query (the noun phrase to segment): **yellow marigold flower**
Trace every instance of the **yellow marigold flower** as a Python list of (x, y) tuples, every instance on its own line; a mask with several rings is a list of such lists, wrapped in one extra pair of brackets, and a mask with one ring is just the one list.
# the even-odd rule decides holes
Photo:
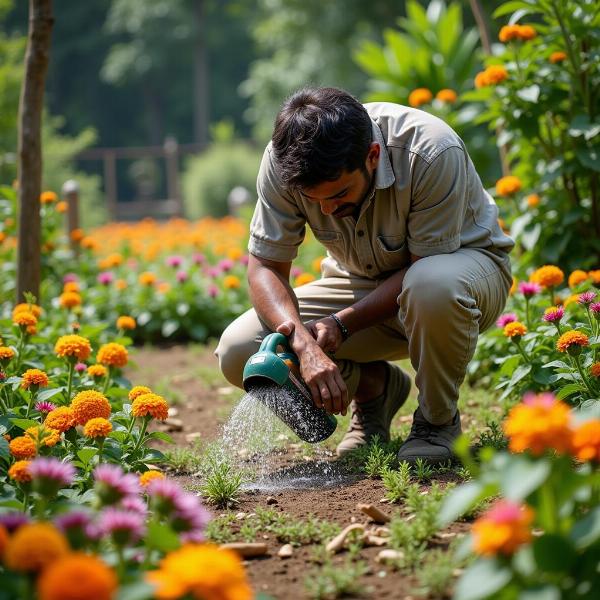
[(503, 43), (507, 43), (507, 42), (515, 39), (519, 39), (519, 35), (518, 30), (519, 26), (514, 24), (512, 25), (506, 25), (501, 28), (499, 34), (499, 41)]
[(600, 285), (600, 270), (593, 270), (588, 272), (588, 275), (594, 285)]
[(69, 407), (65, 406), (61, 406), (49, 412), (44, 421), (44, 426), (62, 433), (70, 429), (75, 426), (75, 416), (73, 410)]
[(579, 354), (582, 347), (589, 345), (589, 338), (585, 333), (575, 330), (570, 330), (561, 335), (556, 344), (557, 349), (561, 352), (568, 352), (571, 354)]
[(503, 330), (503, 334), (507, 337), (512, 339), (516, 337), (519, 338), (527, 333), (527, 327), (518, 321), (514, 321), (506, 324)]
[(600, 362), (596, 362), (590, 366), (590, 372), (591, 376), (596, 378), (600, 378)]
[(513, 295), (516, 291), (518, 286), (518, 279), (513, 276), (512, 280), (512, 284), (510, 289), (509, 291), (509, 295)]
[(151, 481), (155, 479), (164, 479), (165, 477), (163, 473), (159, 471), (155, 470), (149, 470), (139, 475), (139, 482), (142, 487), (145, 487)]
[(5, 561), (7, 566), (14, 571), (38, 572), (69, 552), (68, 542), (61, 532), (51, 523), (38, 522), (25, 524), (18, 528), (9, 541), (5, 554)]
[(503, 425), (504, 431), (509, 439), (509, 450), (518, 453), (528, 451), (535, 455), (541, 455), (547, 450), (551, 449), (561, 453), (569, 452), (571, 446), (572, 432), (570, 426), (571, 415), (569, 406), (563, 402), (556, 400), (552, 394), (544, 393), (536, 396), (532, 394), (525, 396), (523, 402), (513, 407), (510, 411)]
[(132, 330), (136, 328), (136, 322), (134, 318), (130, 316), (126, 315), (121, 315), (123, 316), (119, 316), (116, 322), (117, 329), (128, 330)]
[(28, 369), (22, 376), (21, 387), (24, 389), (28, 389), (32, 386), (40, 387), (44, 387), (49, 384), (49, 380), (48, 375), (44, 372), (38, 369)]
[(502, 197), (511, 196), (518, 192), (522, 188), (522, 184), (519, 178), (515, 176), (506, 176), (499, 179), (496, 183), (496, 191), (497, 195)]
[(0, 361), (3, 361), (7, 362), (11, 360), (15, 357), (15, 353), (10, 347), (4, 346), (0, 346)]
[(533, 520), (534, 514), (531, 508), (525, 505), (521, 505), (505, 500), (500, 500), (474, 523), (472, 529), (474, 549), (475, 553), (485, 556), (493, 556), (498, 554), (511, 555), (522, 545), (529, 542), (532, 536), (530, 527)]
[(314, 271), (319, 272), (320, 272), (322, 263), (325, 257), (323, 256), (319, 256), (312, 261), (311, 266)]
[(241, 287), (241, 283), (240, 278), (234, 275), (229, 275), (223, 278), (223, 287), (226, 289), (237, 289)]
[[(31, 481), (32, 477), (30, 473), (28, 468), (31, 462), (32, 461), (26, 460), (18, 460), (9, 468), (8, 473), (9, 477), (13, 480), (19, 483), (27, 483)], [(0, 551), (0, 558), (2, 553)]]
[(573, 455), (581, 461), (591, 461), (600, 462), (600, 419), (594, 419), (585, 422), (575, 429), (572, 441)]
[(75, 292), (63, 292), (59, 297), (59, 303), (62, 308), (70, 309), (75, 307), (81, 305), (82, 299), (79, 293)]
[(14, 315), (12, 320), (14, 324), (19, 326), (23, 328), (34, 326), (37, 324), (37, 319), (33, 313), (25, 311), (21, 311)]
[(14, 308), (12, 314), (13, 318), (18, 312), (30, 312), (38, 319), (40, 318), (42, 313), (42, 309), (39, 305), (26, 303), (18, 303)]
[(115, 285), (116, 289), (121, 291), (127, 288), (128, 286), (127, 281), (123, 279), (118, 279), (115, 281)]
[(41, 446), (54, 447), (60, 440), (60, 431), (48, 427), (44, 425), (39, 426), (36, 426), (26, 429), (25, 433), (35, 441), (37, 446)]
[(408, 100), (408, 104), (412, 107), (418, 108), (422, 105), (430, 102), (433, 98), (433, 94), (429, 89), (425, 88), (415, 88), (409, 95)]
[(66, 282), (63, 287), (63, 292), (74, 292), (79, 293), (80, 289), (80, 286), (78, 282), (72, 281), (70, 282)]
[(306, 272), (304, 272), (297, 276), (294, 281), (294, 285), (295, 287), (299, 287), (315, 280), (315, 276), (310, 273)]
[(53, 562), (42, 573), (37, 584), (38, 600), (113, 600), (118, 587), (118, 580), (113, 570), (109, 567), (97, 556), (80, 553), (69, 553), (69, 554)]
[(128, 399), (131, 401), (135, 400), (135, 399), (141, 395), (146, 394), (152, 393), (152, 391), (149, 387), (143, 386), (135, 386), (129, 391), (128, 395)]
[(112, 430), (112, 425), (109, 420), (100, 417), (98, 418), (93, 418), (89, 420), (85, 423), (84, 430), (84, 435), (91, 438), (102, 437), (107, 437)]
[(550, 54), (549, 60), (552, 64), (556, 64), (561, 62), (565, 60), (567, 56), (566, 52), (562, 51), (555, 51)]
[(168, 416), (168, 404), (164, 398), (154, 393), (148, 393), (137, 396), (133, 401), (131, 411), (134, 417), (139, 417), (150, 416), (159, 420), (165, 420)]
[(167, 282), (161, 282), (157, 284), (157, 288), (159, 292), (165, 294), (171, 289), (171, 285)]
[(98, 378), (102, 378), (107, 376), (108, 370), (104, 365), (100, 364), (95, 364), (87, 367), (87, 372), (91, 377)]
[(537, 194), (531, 194), (526, 197), (526, 201), (529, 208), (533, 208), (537, 207), (540, 203), (540, 196)]
[(75, 334), (71, 334), (60, 337), (55, 344), (54, 350), (57, 356), (67, 358), (76, 359), (80, 361), (86, 361), (91, 352), (91, 346), (88, 339)]
[(529, 279), (545, 288), (554, 287), (560, 285), (564, 280), (564, 273), (560, 268), (553, 265), (545, 265), (536, 270)]
[(220, 549), (212, 544), (188, 544), (170, 553), (162, 560), (158, 571), (149, 572), (146, 576), (147, 580), (157, 586), (156, 599), (163, 600), (178, 598), (187, 593), (196, 598), (227, 600), (251, 600), (253, 596), (241, 560), (237, 554), (227, 549)]
[(530, 25), (518, 25), (518, 31), (519, 39), (526, 41), (533, 39), (538, 35), (534, 27)]
[(56, 193), (52, 191), (45, 191), (40, 194), (40, 202), (43, 204), (47, 204), (56, 202), (58, 199), (58, 197)]
[(588, 279), (588, 273), (582, 270), (577, 269), (570, 274), (568, 278), (568, 286), (571, 288), (577, 287), (581, 283), (582, 283)]
[(240, 259), (243, 255), (243, 251), (238, 247), (231, 247), (227, 249), (226, 254), (227, 258), (231, 260), (236, 261)]
[(123, 345), (112, 342), (101, 346), (97, 354), (97, 361), (105, 366), (124, 367), (128, 361), (128, 351)]
[(458, 97), (457, 94), (454, 90), (447, 88), (438, 91), (436, 95), (436, 99), (446, 103), (455, 103)]
[(80, 244), (81, 247), (92, 251), (98, 249), (99, 245), (97, 241), (97, 240), (90, 236), (85, 236), (81, 239)]
[(84, 230), (80, 228), (76, 228), (71, 231), (70, 235), (70, 239), (75, 242), (80, 242), (85, 236)]
[(139, 282), (143, 285), (151, 286), (155, 284), (157, 279), (155, 274), (151, 272), (144, 272), (139, 275)]
[(579, 294), (570, 294), (566, 299), (562, 300), (559, 298), (559, 302), (558, 303), (564, 305), (562, 306), (566, 307), (573, 303), (577, 303), (579, 296)]
[(75, 424), (84, 425), (89, 419), (101, 417), (108, 419), (111, 413), (111, 406), (107, 398), (100, 392), (93, 390), (85, 390), (77, 394), (73, 399), (71, 403), (71, 407), (74, 415)]
[(68, 203), (65, 201), (60, 201), (55, 205), (55, 210), (59, 213), (65, 213), (68, 209)]
[(34, 458), (37, 452), (36, 443), (30, 436), (20, 436), (10, 440), (9, 445), (10, 452), (17, 460)]

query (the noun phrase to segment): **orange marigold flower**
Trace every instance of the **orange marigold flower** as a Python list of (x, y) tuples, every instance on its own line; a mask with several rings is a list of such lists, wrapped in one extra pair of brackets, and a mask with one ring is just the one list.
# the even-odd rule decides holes
[(165, 420), (168, 416), (168, 404), (164, 398), (154, 393), (148, 393), (137, 396), (133, 401), (131, 411), (134, 417), (139, 417), (150, 416), (159, 420)]
[(594, 285), (600, 285), (600, 270), (593, 270), (588, 272), (588, 275)]
[(84, 236), (81, 240), (79, 245), (83, 248), (90, 250), (96, 250), (99, 246), (97, 240), (90, 236)]
[(15, 353), (10, 347), (4, 346), (0, 346), (0, 361), (3, 361), (7, 362), (11, 360), (15, 357)]
[(581, 348), (589, 345), (589, 339), (586, 334), (577, 330), (571, 330), (562, 334), (559, 338), (556, 344), (556, 348), (561, 352), (568, 352), (575, 355), (581, 353)]
[(152, 393), (152, 391), (149, 387), (143, 386), (135, 386), (129, 391), (128, 396), (129, 400), (132, 401), (134, 400), (141, 395), (145, 394)]
[(128, 361), (128, 351), (123, 345), (112, 342), (107, 344), (102, 345), (98, 351), (97, 356), (97, 361), (105, 366), (124, 367)]
[(570, 427), (571, 414), (569, 406), (563, 402), (556, 400), (552, 394), (544, 393), (538, 395), (530, 394), (526, 395), (521, 403), (512, 408), (503, 424), (503, 429), (509, 440), (509, 450), (518, 453), (528, 451), (535, 455), (540, 455), (549, 449), (562, 453), (568, 452), (571, 447), (572, 431)]
[(596, 378), (600, 378), (600, 362), (596, 362), (590, 366), (590, 372), (591, 376)]
[(562, 51), (555, 51), (550, 54), (549, 60), (552, 64), (556, 64), (563, 61), (567, 58), (567, 56), (566, 52)]
[(231, 247), (227, 249), (226, 254), (227, 258), (231, 260), (236, 261), (240, 259), (243, 255), (243, 251), (238, 247)]
[(529, 208), (533, 208), (537, 207), (540, 203), (540, 196), (537, 194), (531, 194), (526, 197), (526, 201)]
[(482, 71), (477, 73), (474, 79), (474, 84), (477, 89), (484, 87), (486, 87), (490, 84), (488, 80), (487, 75), (485, 71)]
[(572, 444), (573, 448), (573, 453), (575, 457), (582, 461), (591, 461), (600, 462), (600, 419), (592, 419), (582, 424), (576, 428), (573, 434)]
[(115, 285), (116, 289), (121, 291), (127, 288), (128, 286), (127, 281), (123, 279), (118, 279), (115, 281)]
[(69, 281), (71, 282), (66, 282), (63, 287), (63, 292), (74, 292), (79, 293), (80, 289), (80, 284), (74, 281)]
[(108, 370), (104, 365), (100, 364), (91, 365), (87, 368), (87, 372), (91, 377), (98, 378), (102, 378), (107, 376)]
[(32, 386), (40, 387), (44, 387), (49, 384), (49, 380), (48, 375), (44, 372), (38, 369), (28, 369), (22, 376), (21, 387), (24, 389), (28, 389)]
[(0, 524), (0, 561), (2, 560), (9, 540), (9, 536), (8, 532), (4, 526)]
[(28, 468), (31, 462), (32, 461), (26, 460), (18, 460), (9, 468), (8, 473), (9, 477), (15, 481), (19, 483), (27, 483), (31, 481), (32, 477), (30, 473)]
[(113, 570), (109, 567), (97, 556), (80, 553), (71, 553), (51, 563), (51, 565), (41, 574), (37, 584), (38, 600), (113, 600), (118, 586), (118, 580)]
[(88, 420), (100, 417), (108, 419), (111, 413), (111, 406), (107, 398), (100, 392), (93, 390), (85, 390), (77, 394), (73, 399), (71, 405), (74, 415), (75, 424), (84, 425)]
[(240, 278), (234, 275), (229, 275), (223, 278), (223, 287), (226, 289), (237, 289), (241, 287), (241, 283)]
[(64, 432), (75, 426), (75, 416), (73, 410), (69, 407), (65, 406), (61, 406), (49, 412), (44, 420), (44, 424), (47, 428), (55, 430), (59, 432)]
[(163, 473), (159, 471), (155, 470), (149, 470), (139, 475), (139, 482), (142, 487), (145, 487), (148, 483), (154, 479), (164, 479), (165, 477)]
[(515, 176), (506, 176), (499, 179), (496, 183), (496, 193), (502, 197), (511, 196), (518, 192), (522, 188), (522, 184), (519, 178)]
[(33, 313), (25, 311), (21, 311), (14, 315), (12, 320), (14, 324), (24, 328), (37, 325), (37, 319)]
[(52, 523), (38, 522), (25, 524), (18, 528), (9, 541), (5, 554), (5, 561), (8, 567), (15, 571), (37, 572), (68, 553), (69, 547), (67, 540), (59, 530)]
[(60, 440), (60, 431), (48, 427), (44, 425), (40, 425), (26, 429), (25, 433), (33, 439), (36, 443), (36, 445), (41, 446), (54, 447)]
[(473, 524), (472, 531), (473, 536), (474, 550), (477, 554), (485, 556), (493, 556), (498, 554), (509, 555), (513, 554), (520, 546), (529, 542), (532, 536), (530, 529), (534, 514), (531, 508), (525, 505), (520, 505), (507, 500), (499, 500)]
[(134, 318), (130, 316), (126, 315), (121, 315), (123, 316), (119, 316), (116, 322), (117, 329), (128, 330), (132, 330), (136, 328), (136, 322)]
[(412, 107), (418, 108), (422, 105), (430, 102), (433, 98), (433, 94), (429, 89), (425, 88), (415, 88), (409, 95), (408, 100), (408, 104)]
[(565, 308), (571, 304), (573, 303), (577, 303), (580, 294), (576, 293), (578, 294), (572, 294), (567, 297), (567, 298), (560, 302)]
[(59, 303), (62, 308), (70, 309), (75, 307), (81, 305), (82, 299), (79, 293), (75, 292), (63, 292), (59, 297)]
[(58, 199), (58, 197), (56, 193), (52, 191), (45, 191), (40, 194), (40, 202), (43, 204), (47, 204), (56, 202)]
[(55, 344), (54, 350), (57, 356), (67, 358), (76, 359), (80, 361), (86, 361), (91, 352), (91, 346), (88, 339), (75, 334), (71, 334), (60, 337)]
[(139, 275), (139, 282), (143, 285), (151, 286), (155, 284), (157, 279), (155, 274), (151, 272), (144, 272)]
[(304, 272), (297, 276), (294, 281), (294, 285), (296, 288), (316, 280), (315, 276), (310, 273), (306, 272)]
[(42, 309), (39, 305), (26, 303), (18, 303), (14, 308), (12, 314), (13, 318), (18, 312), (28, 312), (32, 313), (38, 319), (41, 317)]
[(513, 276), (512, 280), (512, 284), (510, 289), (509, 291), (509, 295), (513, 295), (516, 291), (518, 286), (518, 279)]
[(501, 28), (499, 34), (499, 41), (503, 43), (517, 39), (519, 39), (519, 25), (514, 24), (512, 25), (506, 25)]
[(320, 272), (322, 263), (325, 257), (323, 256), (319, 256), (312, 261), (311, 266), (314, 271), (319, 272)]
[(560, 285), (564, 280), (564, 273), (559, 267), (552, 265), (544, 265), (538, 269), (531, 275), (530, 280), (540, 285), (545, 288), (554, 287)]
[(70, 239), (75, 242), (78, 242), (82, 240), (85, 236), (84, 230), (80, 228), (76, 228), (71, 231), (70, 235)]
[(507, 337), (512, 339), (516, 337), (519, 338), (527, 333), (527, 327), (523, 324), (517, 321), (507, 323), (503, 329), (503, 334)]
[(538, 35), (534, 27), (530, 25), (518, 25), (518, 35), (520, 40), (527, 41), (533, 39)]
[(457, 94), (454, 90), (447, 88), (438, 91), (436, 95), (436, 99), (446, 103), (455, 103), (458, 97)]
[(58, 213), (65, 213), (68, 209), (68, 203), (65, 201), (61, 201), (56, 204), (55, 208)]
[(571, 288), (577, 287), (581, 283), (585, 282), (588, 278), (588, 274), (584, 270), (577, 269), (570, 274), (568, 278), (568, 286)]
[(109, 420), (100, 417), (98, 418), (93, 418), (87, 421), (84, 427), (84, 435), (91, 438), (102, 437), (107, 437), (112, 430), (112, 425)]
[(492, 65), (485, 70), (485, 78), (488, 85), (496, 85), (502, 82), (508, 78), (508, 73), (506, 69), (501, 65)]
[(253, 596), (240, 557), (233, 551), (219, 548), (212, 544), (188, 544), (170, 553), (161, 561), (159, 570), (150, 572), (146, 575), (147, 580), (157, 586), (155, 594), (157, 599), (164, 600), (178, 598), (188, 593), (195, 598), (207, 598), (225, 600), (251, 600)]
[(10, 440), (9, 445), (10, 452), (17, 460), (34, 458), (37, 452), (36, 443), (30, 436), (20, 436)]

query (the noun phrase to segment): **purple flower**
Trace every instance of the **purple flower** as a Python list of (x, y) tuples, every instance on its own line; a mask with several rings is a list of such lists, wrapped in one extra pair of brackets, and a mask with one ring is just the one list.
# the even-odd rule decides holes
[(497, 319), (496, 324), (499, 328), (504, 328), (507, 324), (512, 322), (516, 322), (518, 319), (517, 315), (514, 313), (507, 313), (503, 315), (502, 315)]
[(205, 536), (204, 531), (200, 530), (192, 530), (184, 532), (180, 535), (180, 539), (182, 543), (201, 543), (207, 540)]
[(235, 263), (230, 259), (226, 258), (218, 262), (217, 266), (221, 271), (222, 272), (226, 272), (230, 271), (233, 267)]
[(203, 264), (206, 260), (205, 256), (200, 253), (196, 253), (192, 255), (192, 260), (194, 264), (199, 265)]
[(33, 460), (29, 466), (29, 471), (31, 475), (34, 489), (44, 496), (54, 496), (58, 490), (71, 484), (75, 475), (75, 467), (70, 463), (64, 463), (53, 457), (40, 457)]
[(20, 512), (8, 512), (6, 513), (0, 513), (0, 524), (7, 530), (9, 534), (12, 533), (20, 527), (30, 521), (29, 517), (25, 514)]
[(141, 497), (130, 495), (132, 496), (127, 496), (122, 499), (119, 505), (121, 509), (131, 512), (135, 512), (143, 515), (147, 515), (147, 505)]
[(595, 318), (600, 319), (600, 302), (596, 302), (598, 303), (592, 303), (589, 308), (590, 308), (591, 312), (594, 314)]
[(296, 266), (293, 266), (291, 269), (290, 273), (293, 278), (298, 277), (303, 271), (302, 269)]
[(219, 287), (214, 284), (212, 284), (208, 286), (207, 292), (209, 297), (214, 298), (219, 294)]
[(85, 363), (79, 362), (75, 364), (74, 368), (76, 372), (80, 373), (86, 371), (87, 367), (87, 366)]
[(106, 286), (111, 284), (114, 280), (114, 276), (112, 272), (106, 271), (98, 274), (97, 279), (98, 283), (99, 283)]
[(74, 273), (68, 273), (63, 276), (63, 283), (76, 282), (78, 281), (78, 276)]
[(85, 530), (91, 521), (91, 517), (88, 512), (81, 510), (75, 510), (60, 515), (55, 518), (54, 523), (59, 529), (65, 533), (69, 530), (76, 529), (80, 529)]
[(188, 275), (186, 271), (181, 270), (176, 273), (176, 278), (179, 283), (183, 283), (184, 282), (188, 279)]
[(214, 278), (218, 277), (221, 273), (220, 269), (216, 267), (208, 267), (206, 270), (207, 275), (210, 277)]
[(529, 298), (542, 291), (542, 289), (540, 285), (536, 283), (532, 282), (526, 282), (524, 281), (519, 283), (518, 288), (521, 293), (526, 297)]
[(125, 510), (117, 508), (110, 507), (103, 510), (100, 514), (98, 526), (103, 535), (111, 535), (113, 540), (117, 545), (122, 546), (137, 541), (144, 535), (145, 527), (144, 516), (136, 512), (129, 512)]
[(564, 315), (565, 311), (563, 306), (557, 306), (547, 310), (542, 317), (543, 320), (547, 322), (556, 323), (560, 321)]
[(178, 532), (195, 530), (200, 532), (204, 530), (211, 518), (210, 513), (206, 510), (197, 497), (189, 493), (185, 493), (184, 495), (176, 499), (174, 504), (175, 510), (171, 516), (171, 524), (174, 530)]
[(239, 261), (242, 265), (247, 266), (249, 262), (249, 256), (246, 254), (240, 257)]
[(146, 492), (153, 502), (160, 513), (166, 514), (170, 514), (179, 507), (184, 507), (186, 500), (182, 497), (187, 494), (181, 487), (171, 480), (164, 478), (155, 478), (150, 481), (146, 487)]
[(579, 294), (577, 302), (582, 305), (588, 305), (592, 304), (593, 300), (595, 299), (596, 295), (594, 292), (590, 291)]
[(96, 467), (93, 472), (96, 484), (96, 490), (103, 504), (113, 504), (130, 495), (137, 495), (140, 491), (138, 479), (134, 474), (125, 474), (119, 466), (110, 464), (101, 464)]
[(55, 409), (56, 405), (48, 401), (40, 401), (36, 403), (35, 408), (38, 412), (43, 413), (48, 413)]
[(167, 256), (166, 263), (167, 265), (174, 268), (180, 267), (183, 263), (183, 257), (177, 255), (173, 255), (168, 257)]

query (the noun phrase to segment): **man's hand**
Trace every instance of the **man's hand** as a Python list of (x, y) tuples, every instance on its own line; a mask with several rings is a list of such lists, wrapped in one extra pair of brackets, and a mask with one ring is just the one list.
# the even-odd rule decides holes
[(286, 321), (277, 328), (277, 332), (291, 337), (292, 348), (299, 358), (301, 376), (309, 388), (316, 406), (324, 408), (329, 413), (345, 415), (349, 401), (347, 388), (337, 366), (333, 360), (327, 356), (317, 340), (312, 338), (312, 329), (308, 328), (308, 332), (305, 336), (298, 331), (294, 331), (294, 322)]
[(307, 328), (315, 339), (320, 348), (327, 353), (335, 353), (339, 348), (343, 341), (343, 337), (339, 327), (335, 320), (331, 317), (324, 318), (306, 323)]

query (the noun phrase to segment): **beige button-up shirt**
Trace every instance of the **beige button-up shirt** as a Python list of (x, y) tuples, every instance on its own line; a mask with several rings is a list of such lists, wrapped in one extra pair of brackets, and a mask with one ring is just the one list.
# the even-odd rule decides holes
[(410, 264), (410, 253), (422, 257), (453, 252), (462, 247), (485, 249), (502, 262), (515, 243), (503, 233), (498, 224), (498, 210), (494, 201), (484, 188), (462, 140), (451, 128), (440, 119), (426, 112), (395, 104), (379, 102), (364, 105), (373, 122), (373, 141), (380, 143), (381, 151), (375, 177), (375, 189), (372, 196), (364, 201), (357, 219), (351, 217), (341, 218), (322, 214), (320, 207), (285, 187), (279, 179), (270, 143), (266, 148), (257, 180), (258, 199), (251, 224), (248, 251), (254, 255), (275, 261), (287, 262), (294, 259), (303, 240), (307, 224), (327, 250), (327, 257), (322, 264), (323, 276), (345, 276), (352, 275), (374, 279), (382, 278)]

